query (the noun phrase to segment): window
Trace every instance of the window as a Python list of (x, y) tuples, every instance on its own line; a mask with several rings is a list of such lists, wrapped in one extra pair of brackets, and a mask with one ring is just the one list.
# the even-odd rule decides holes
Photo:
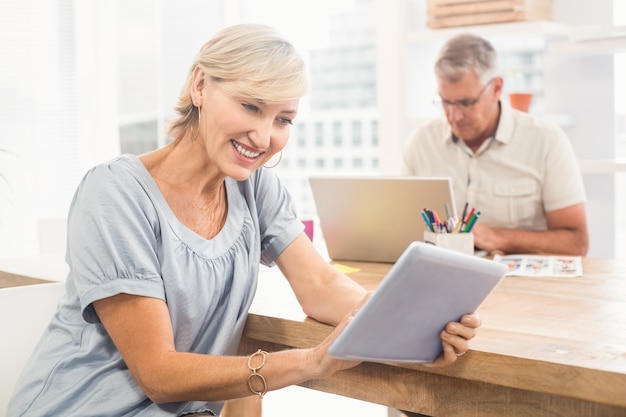
[(324, 143), (324, 127), (323, 123), (319, 122), (315, 122), (315, 145), (318, 147), (323, 147)]
[[(174, 0), (144, 0), (100, 2), (96, 0), (3, 0), (0, 4), (0, 55), (11, 59), (0, 60), (0, 118), (5, 134), (0, 139), (0, 157), (0, 175), (6, 178), (10, 186), (0, 178), (0, 233), (11, 247), (0, 246), (0, 257), (37, 252), (38, 221), (43, 218), (65, 217), (76, 186), (86, 170), (123, 152), (138, 154), (166, 144), (165, 132), (192, 59), (207, 36), (226, 24), (253, 21), (274, 26), (287, 36), (308, 60), (310, 50), (322, 51), (320, 61), (310, 64), (310, 70), (325, 70), (321, 78), (334, 87), (321, 96), (329, 109), (313, 109), (307, 96), (302, 101), (289, 152), (276, 170), (292, 193), (302, 212), (315, 212), (306, 206), (306, 192), (299, 193), (299, 181), (317, 170), (332, 167), (347, 174), (352, 170), (349, 125), (355, 118), (353, 110), (367, 101), (371, 107), (371, 86), (375, 76), (373, 0), (336, 0), (302, 4), (307, 11), (286, 19), (265, 3), (246, 0), (239, 2), (198, 2), (194, 14)], [(357, 9), (367, 9), (357, 28), (331, 24), (330, 15), (336, 21), (343, 14), (353, 15)], [(46, 62), (45, 81), (32, 83), (41, 73), (33, 74), (42, 59)], [(286, 0), (271, 0), (285, 6), (291, 6)], [(361, 127), (370, 122), (368, 117), (363, 119)], [(137, 69), (152, 68), (147, 74)]]
[(362, 142), (363, 138), (362, 131), (362, 125), (361, 121), (353, 121), (352, 124), (352, 146), (356, 148), (358, 148), (362, 147)]
[(333, 122), (333, 146), (336, 148), (341, 148), (343, 144), (342, 139), (342, 123), (338, 121), (334, 121), (336, 122)]
[[(0, 210), (0, 257), (20, 256), (24, 254), (35, 253), (39, 250), (38, 224), (40, 220), (65, 217), (76, 185), (83, 173), (82, 155), (89, 154), (88, 145), (82, 140), (80, 127), (82, 83), (77, 70), (77, 52), (78, 44), (75, 34), (77, 24), (72, 2), (62, 1), (3, 0), (0, 4), (0, 58), (0, 123), (3, 132), (0, 136)], [(60, 250), (64, 249), (64, 241), (56, 242)], [(101, 81), (106, 86), (106, 78)]]
[(299, 123), (297, 126), (297, 132), (296, 134), (298, 147), (302, 149), (306, 148), (306, 124), (304, 123)]
[(156, 119), (153, 120), (149, 121), (138, 122), (120, 126), (119, 130), (120, 134), (120, 152), (123, 153), (140, 154), (158, 148), (158, 139), (157, 134), (158, 124)]
[(378, 121), (374, 119), (371, 123), (371, 143), (373, 148), (378, 148), (379, 143), (378, 142)]

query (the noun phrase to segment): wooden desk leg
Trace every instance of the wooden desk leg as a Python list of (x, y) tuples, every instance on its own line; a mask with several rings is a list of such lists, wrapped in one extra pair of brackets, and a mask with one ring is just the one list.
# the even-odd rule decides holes
[(251, 396), (227, 401), (219, 417), (262, 417), (262, 401), (258, 401), (258, 396)]

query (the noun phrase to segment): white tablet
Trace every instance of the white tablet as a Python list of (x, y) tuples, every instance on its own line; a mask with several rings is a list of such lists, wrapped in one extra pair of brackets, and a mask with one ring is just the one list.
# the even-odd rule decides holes
[(475, 312), (503, 278), (507, 270), (506, 266), (493, 261), (419, 242), (412, 242), (403, 253), (368, 300), (330, 347), (329, 353), (335, 357), (376, 362), (433, 362), (442, 352), (440, 333), (448, 322), (459, 321), (462, 315)]

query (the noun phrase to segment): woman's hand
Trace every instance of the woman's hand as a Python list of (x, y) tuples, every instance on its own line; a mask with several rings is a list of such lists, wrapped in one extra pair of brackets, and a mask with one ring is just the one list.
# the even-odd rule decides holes
[(367, 300), (371, 296), (371, 292), (368, 292), (351, 312), (345, 316), (342, 320), (328, 336), (317, 346), (311, 350), (311, 366), (316, 366), (322, 373), (321, 377), (329, 376), (338, 371), (348, 369), (359, 365), (362, 361), (345, 360), (334, 358), (328, 354), (328, 350), (334, 341), (354, 317), (356, 313)]
[(476, 336), (477, 328), (481, 326), (482, 322), (480, 317), (476, 314), (463, 315), (460, 322), (452, 322), (448, 323), (440, 335), (442, 340), (443, 352), (436, 360), (427, 366), (440, 367), (454, 363), (457, 359), (468, 351), (469, 347), (469, 341)]

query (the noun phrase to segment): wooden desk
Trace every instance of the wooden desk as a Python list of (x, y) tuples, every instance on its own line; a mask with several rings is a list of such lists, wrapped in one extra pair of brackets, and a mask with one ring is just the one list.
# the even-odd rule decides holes
[[(436, 369), (420, 365), (382, 364), (365, 363), (353, 369), (341, 372), (328, 379), (309, 381), (302, 386), (427, 415), (448, 417), (463, 416), (525, 417), (532, 416), (568, 417), (626, 416), (626, 264), (612, 260), (584, 259), (584, 276), (579, 278), (546, 278), (506, 277), (480, 310), (483, 323), (478, 336), (471, 343), (471, 350), (452, 366)], [(250, 353), (259, 348), (274, 350), (296, 347), (311, 347), (319, 343), (330, 331), (330, 327), (305, 317), (285, 281), (274, 272), (262, 272), (260, 278), (259, 289), (248, 320), (241, 346), (242, 352)], [(344, 263), (362, 270), (350, 275), (367, 289), (374, 289), (390, 264)]]
[(13, 273), (10, 272), (0, 271), (0, 288), (14, 287), (17, 286), (29, 285), (52, 282), (52, 281), (35, 278)]

